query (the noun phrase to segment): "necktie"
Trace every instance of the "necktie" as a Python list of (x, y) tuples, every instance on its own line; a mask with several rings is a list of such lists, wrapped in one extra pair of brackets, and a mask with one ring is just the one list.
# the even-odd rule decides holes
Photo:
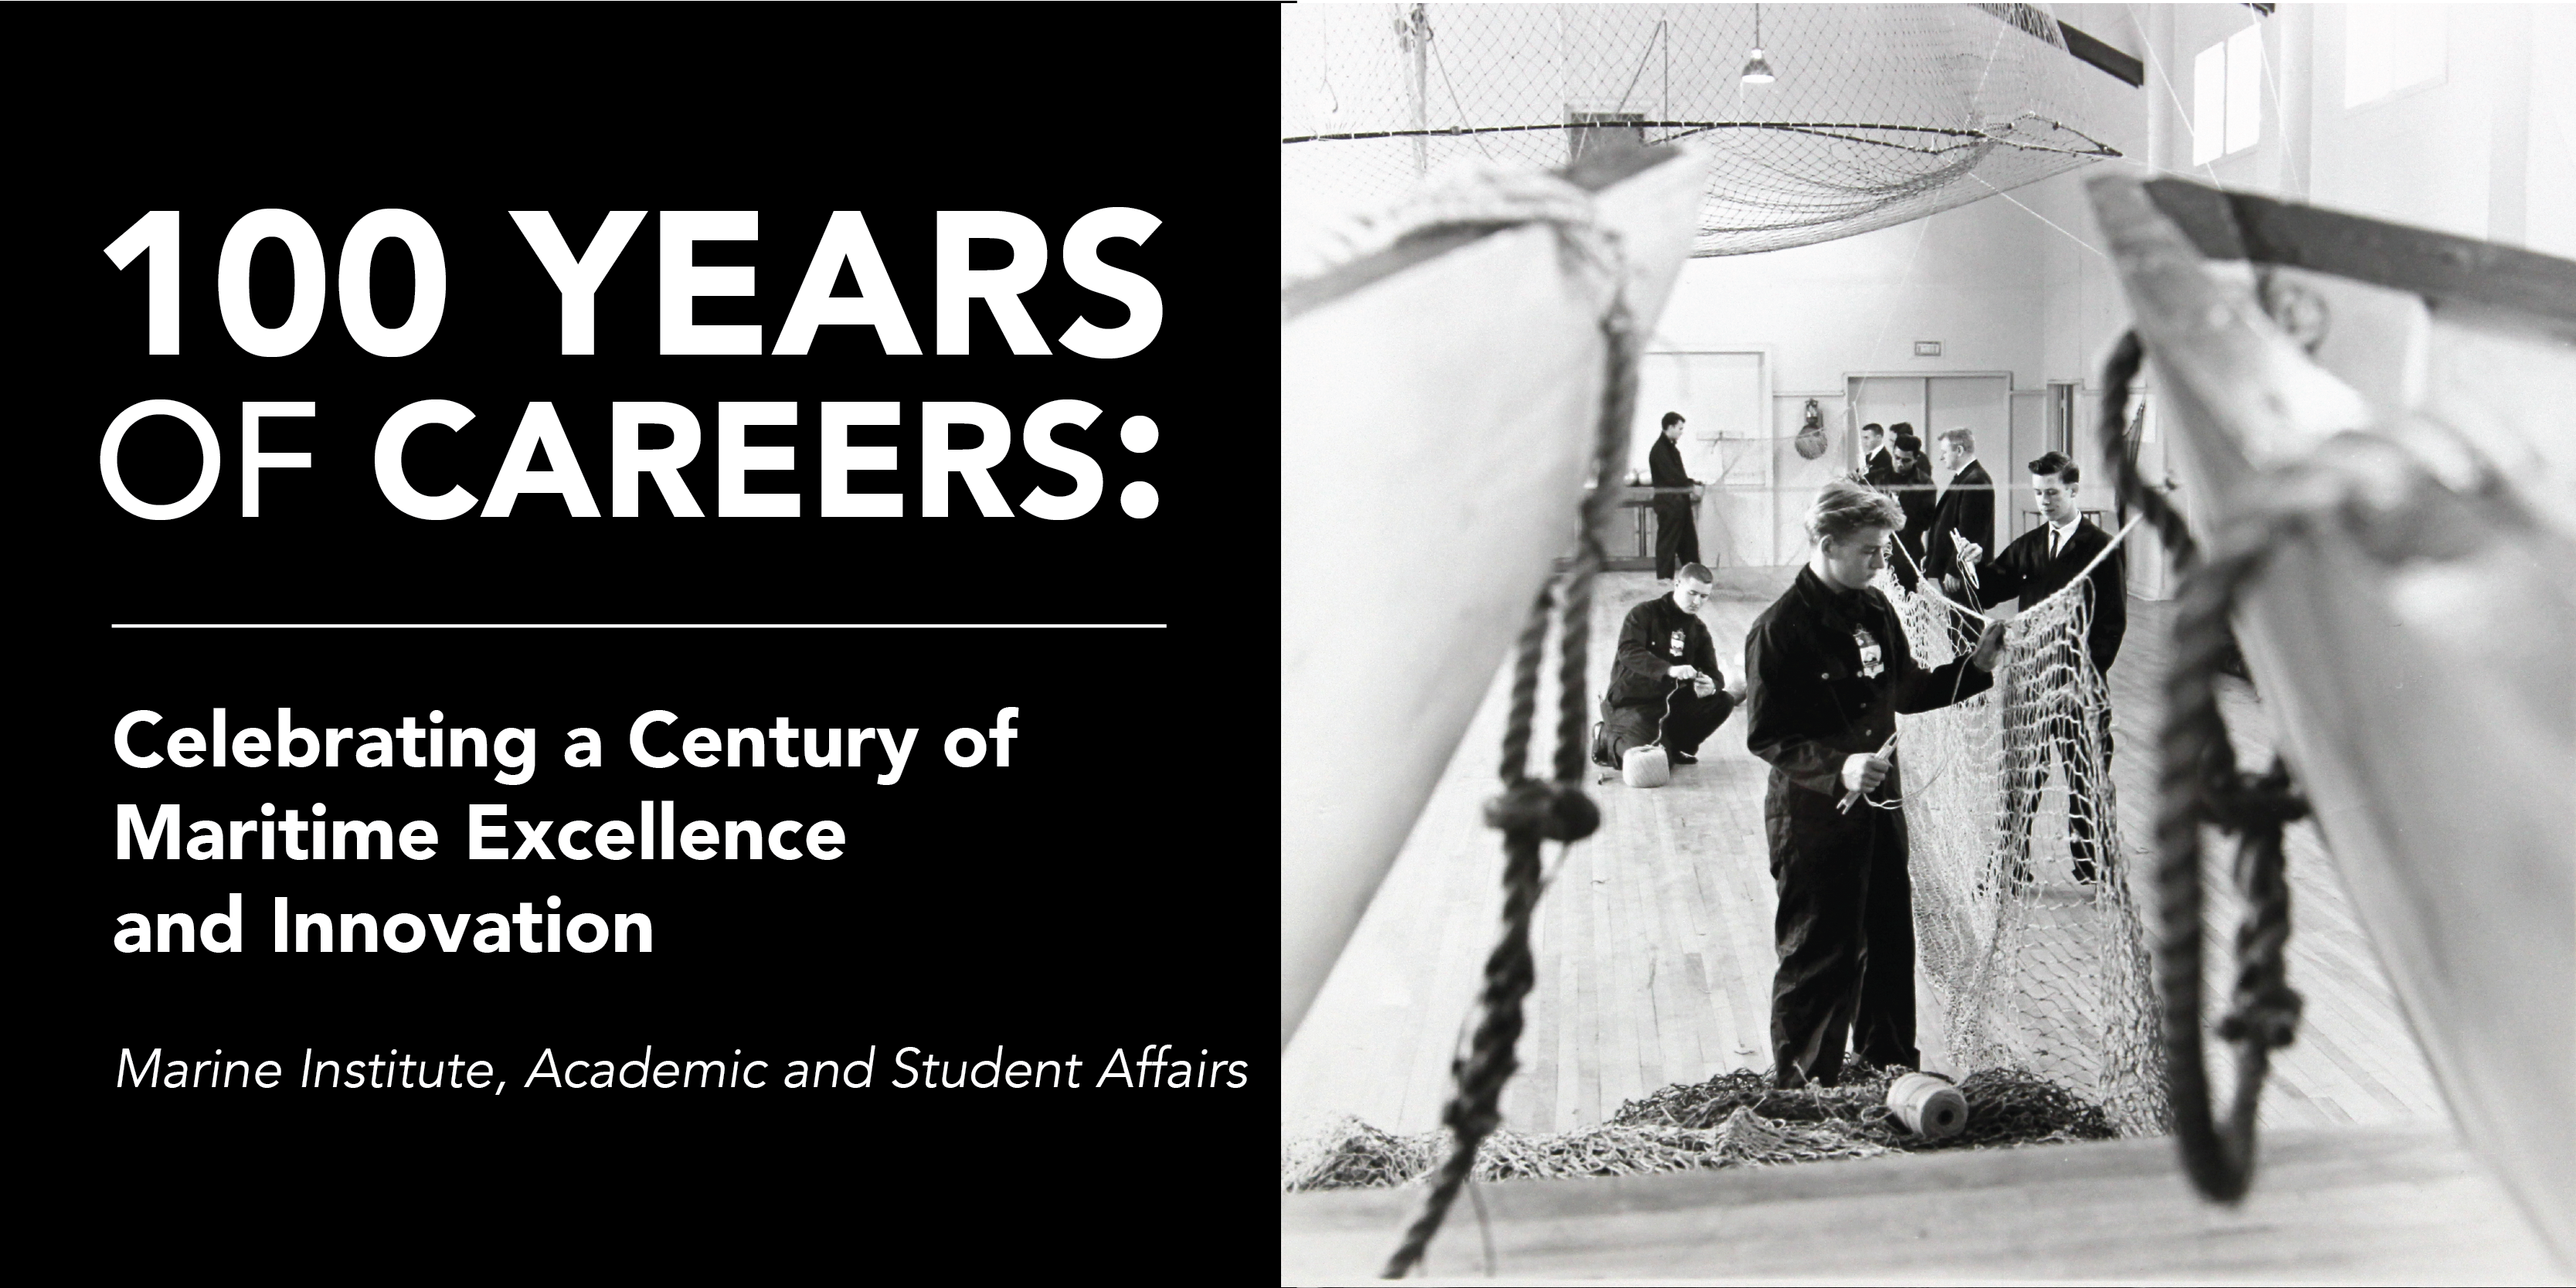
[(2064, 530), (2052, 527), (2050, 542), (2050, 556), (2053, 561), (2061, 553), (2064, 536)]

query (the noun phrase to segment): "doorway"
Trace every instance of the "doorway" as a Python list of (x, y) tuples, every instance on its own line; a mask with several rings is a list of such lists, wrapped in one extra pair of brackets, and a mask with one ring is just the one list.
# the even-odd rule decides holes
[[(1850, 405), (1856, 423), (1880, 423), (1892, 433), (1898, 423), (1908, 424), (1923, 443), (1924, 454), (1937, 460), (1937, 434), (1956, 427), (1971, 430), (1978, 456), (1999, 486), (2008, 485), (2009, 455), (2020, 445), (2013, 441), (2012, 378), (2008, 371), (1922, 375), (1848, 375)], [(1935, 464), (1935, 483), (1946, 484)]]

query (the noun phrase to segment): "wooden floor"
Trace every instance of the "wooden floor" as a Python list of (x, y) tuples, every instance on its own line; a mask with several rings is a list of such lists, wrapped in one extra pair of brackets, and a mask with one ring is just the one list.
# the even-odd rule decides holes
[[(2293, 1128), (2266, 1135), (2255, 1192), (2237, 1208), (2203, 1203), (2178, 1180), (2167, 1141), (2139, 1140), (1888, 1157), (1653, 1176), (1486, 1184), (1451, 1210), (1419, 1273), (1456, 1282), (1816, 1280), (1866, 1284), (1986, 1281), (2420, 1283), (2568, 1283), (2508, 1200), (2440, 1124), (2402, 1126)], [(1282, 1283), (1357, 1283), (1378, 1273), (1421, 1201), (1421, 1187), (1282, 1196)]]
[[(1507, 1125), (1526, 1132), (1564, 1131), (1600, 1122), (1631, 1097), (1735, 1068), (1766, 1068), (1774, 900), (1762, 842), (1761, 800), (1767, 767), (1745, 751), (1741, 716), (1728, 722), (1666, 789), (1638, 792), (1613, 783), (1590, 788), (1605, 813), (1601, 832), (1568, 851), (1538, 909), (1537, 974), (1517, 1073), (1503, 1099)], [(1500, 678), (1283, 1061), (1283, 1130), (1344, 1113), (1399, 1133), (1436, 1127), (1455, 1044), (1498, 924), (1500, 843), (1478, 814), (1494, 787), (1504, 699)], [(2307, 999), (2297, 1044), (2277, 1054), (2260, 1113), (2265, 1128), (2448, 1123), (2440, 1095), (2312, 826), (2299, 824), (2290, 837), (2293, 912), (2289, 980)], [(2142, 882), (2169, 605), (2131, 600), (2126, 641), (2112, 670), (2121, 828)], [(1724, 570), (1718, 595), (1704, 611), (1730, 675), (1740, 663), (1742, 635), (1795, 570)], [(1605, 688), (1610, 648), (1627, 609), (1663, 590), (1644, 573), (1606, 576), (1596, 603), (1591, 692)], [(2247, 764), (2268, 764), (2270, 731), (2251, 689), (2236, 684), (2224, 699)], [(2237, 910), (2220, 881), (2211, 890), (2209, 921), (2214, 998), (2222, 998)], [(1928, 991), (1923, 993), (1926, 1065), (1944, 1066)]]

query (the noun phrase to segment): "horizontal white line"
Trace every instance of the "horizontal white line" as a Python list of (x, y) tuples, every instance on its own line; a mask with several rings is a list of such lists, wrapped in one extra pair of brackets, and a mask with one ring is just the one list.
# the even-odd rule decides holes
[(410, 630), (440, 629), (489, 630), (916, 630), (1123, 630), (1168, 629), (1165, 623), (512, 623), (477, 623), (455, 622), (427, 623), (235, 623), (110, 623), (110, 629), (165, 630)]

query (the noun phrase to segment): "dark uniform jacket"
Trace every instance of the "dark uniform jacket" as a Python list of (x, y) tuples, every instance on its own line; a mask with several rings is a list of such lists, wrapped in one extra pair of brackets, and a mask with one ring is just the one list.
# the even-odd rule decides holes
[[(1924, 572), (1936, 580), (1957, 570), (1958, 556), (1950, 534), (1954, 532), (1985, 549), (1990, 559), (1997, 548), (1994, 539), (1994, 498), (1991, 478), (1980, 463), (1973, 460), (1956, 475), (1940, 497), (1932, 519), (1924, 553)], [(1995, 593), (1985, 589), (1980, 597), (1990, 599)]]
[[(1680, 453), (1672, 440), (1659, 433), (1649, 452), (1649, 463), (1652, 484), (1659, 488), (1672, 487), (1686, 488), (1696, 482), (1687, 475)], [(1675, 493), (1658, 493), (1657, 502), (1662, 503), (1678, 498), (1686, 507), (1689, 500), (1687, 492)]]
[(1927, 461), (1918, 456), (1911, 469), (1893, 473), (1891, 486), (1907, 522), (1900, 537), (1916, 565), (1920, 565), (1924, 557), (1923, 546), (1933, 520), (1935, 500)]
[(1802, 569), (1789, 590), (1754, 622), (1746, 642), (1748, 749), (1774, 767), (1773, 780), (1839, 798), (1841, 766), (1850, 755), (1876, 753), (1894, 733), (1894, 715), (1927, 711), (1988, 689), (1993, 679), (1963, 656), (1936, 670), (1920, 669), (1912, 659), (1895, 612), (1877, 589), (1839, 593), (1808, 568)]
[(1864, 480), (1873, 487), (1885, 488), (1892, 487), (1898, 480), (1898, 472), (1894, 467), (1891, 450), (1883, 447), (1879, 451), (1869, 454), (1863, 461)]
[(1637, 605), (1626, 617), (1619, 637), (1608, 698), (1610, 706), (1646, 706), (1661, 709), (1676, 684), (1668, 674), (1672, 665), (1683, 664), (1699, 669), (1724, 686), (1709, 630), (1697, 616), (1684, 610), (1667, 594)]
[[(1999, 602), (2008, 595), (2018, 595), (2025, 609), (2064, 587), (2109, 544), (2110, 537), (2088, 519), (2079, 519), (2063, 550), (2053, 560), (2048, 553), (2050, 529), (2044, 524), (2016, 540), (1980, 572), (1980, 583), (1988, 602)], [(2115, 550), (2092, 571), (2093, 609), (2086, 645), (2096, 672), (2108, 673), (2125, 631), (2125, 581), (2123, 552)]]

